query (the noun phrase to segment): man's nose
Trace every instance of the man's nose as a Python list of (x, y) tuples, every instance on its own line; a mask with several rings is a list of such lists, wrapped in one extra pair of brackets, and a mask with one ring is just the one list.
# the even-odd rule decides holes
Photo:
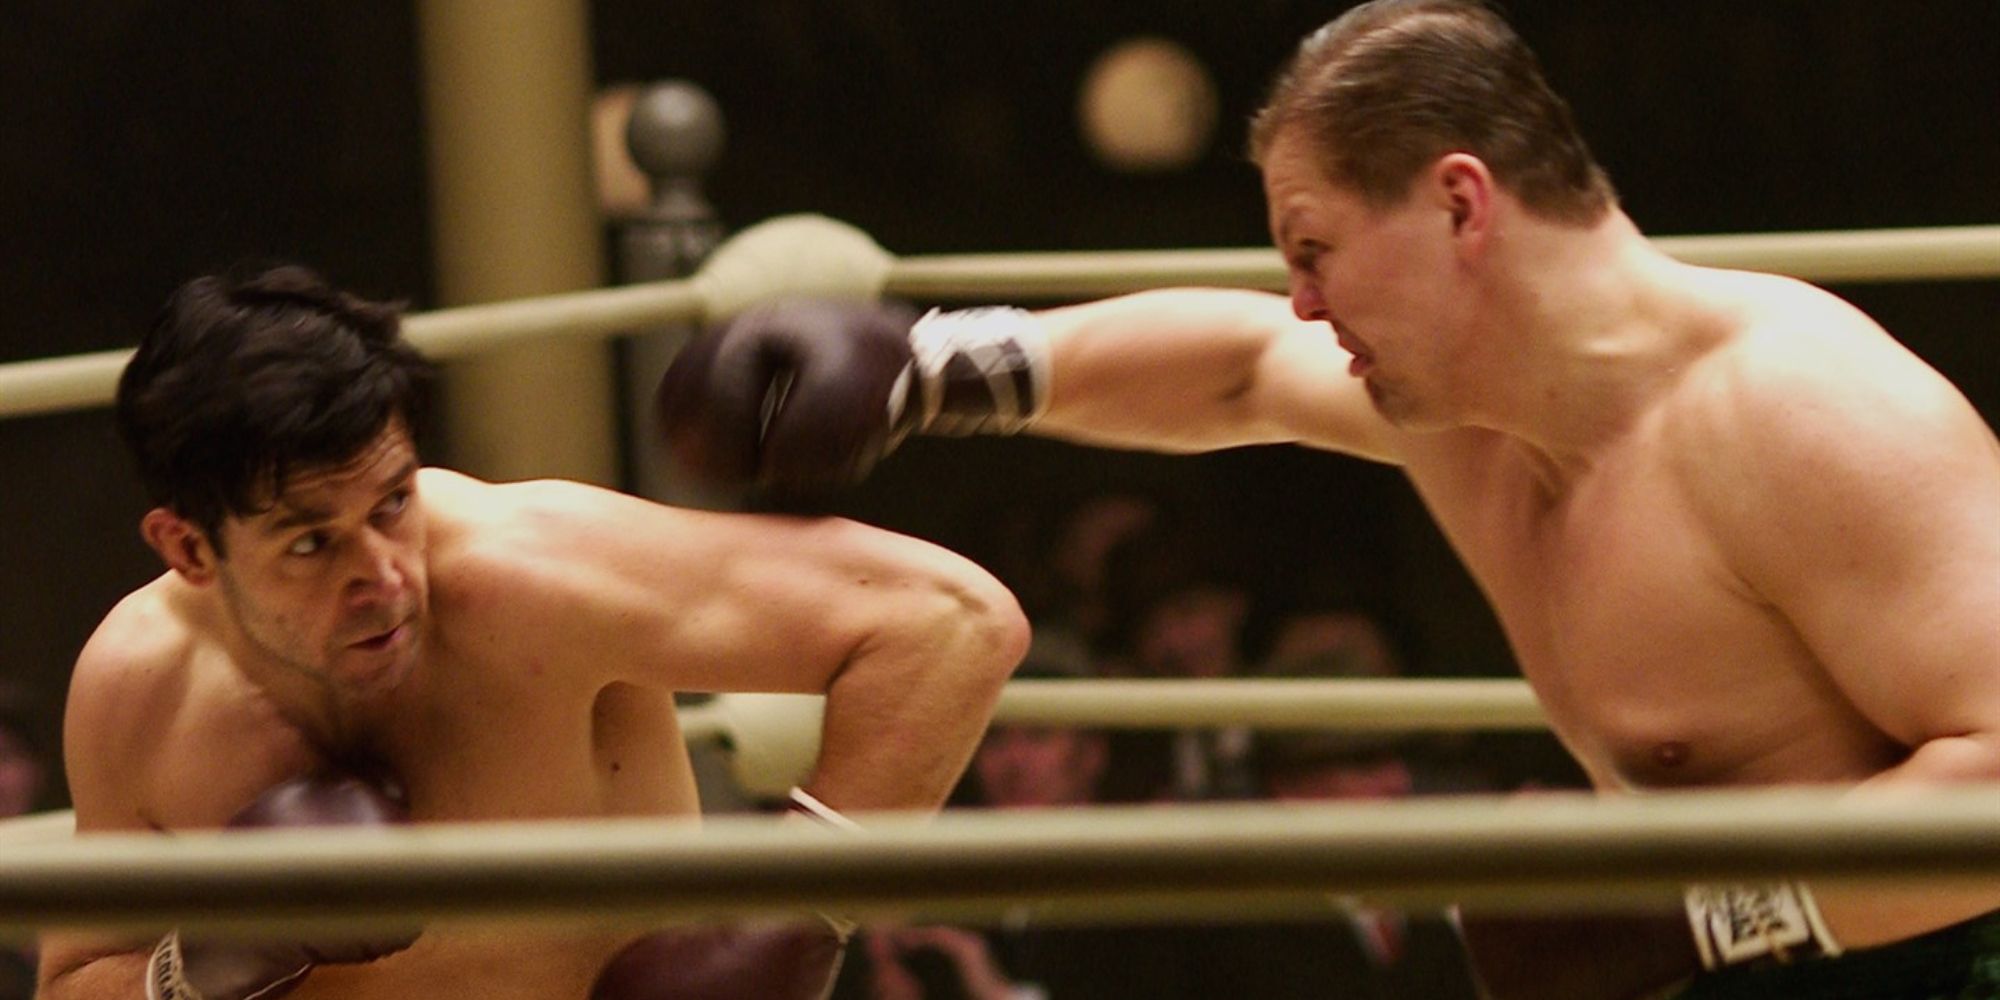
[(1329, 312), (1323, 296), (1313, 279), (1308, 275), (1294, 274), (1290, 281), (1290, 298), (1296, 317), (1306, 321), (1323, 321), (1328, 319)]
[(348, 588), (351, 597), (357, 604), (397, 597), (408, 581), (398, 561), (401, 547), (377, 531), (363, 531), (355, 551)]

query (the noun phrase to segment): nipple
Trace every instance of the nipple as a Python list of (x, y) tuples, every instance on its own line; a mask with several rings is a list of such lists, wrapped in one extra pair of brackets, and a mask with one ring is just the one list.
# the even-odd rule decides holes
[(1685, 763), (1690, 756), (1691, 750), (1689, 745), (1682, 741), (1667, 741), (1653, 745), (1652, 756), (1656, 764), (1664, 768), (1675, 768)]

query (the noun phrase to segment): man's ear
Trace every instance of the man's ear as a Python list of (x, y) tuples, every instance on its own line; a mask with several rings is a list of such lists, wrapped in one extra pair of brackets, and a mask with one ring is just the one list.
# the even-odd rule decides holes
[(1431, 189), (1439, 204), (1450, 212), (1453, 237), (1470, 240), (1473, 247), (1483, 245), (1494, 220), (1496, 184), (1491, 171), (1479, 158), (1468, 153), (1456, 152), (1443, 156), (1434, 164), (1431, 174)]
[(147, 544), (156, 551), (169, 568), (197, 586), (205, 585), (213, 581), (218, 571), (220, 559), (205, 532), (192, 522), (164, 507), (151, 509), (141, 520), (141, 533)]

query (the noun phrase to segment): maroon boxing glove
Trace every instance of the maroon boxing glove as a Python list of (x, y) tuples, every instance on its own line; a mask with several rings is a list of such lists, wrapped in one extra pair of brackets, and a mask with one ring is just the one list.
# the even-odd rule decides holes
[[(631, 943), (609, 961), (593, 987), (590, 1000), (750, 1000), (821, 1000), (830, 994), (854, 926), (853, 922), (824, 916), (811, 921), (715, 928), (685, 928), (648, 934)], [(788, 816), (853, 833), (860, 826), (801, 788), (792, 788), (787, 805)]]
[[(155, 949), (147, 970), (148, 1000), (274, 1000), (294, 990), (317, 964), (368, 962), (408, 948), (418, 935), (415, 930), (397, 928), (359, 937), (288, 941), (184, 938), (177, 932), (168, 935)], [(323, 773), (289, 780), (266, 791), (229, 821), (230, 829), (400, 824), (409, 818), (404, 804), (377, 786), (350, 775)]]
[(860, 480), (909, 433), (1015, 433), (1029, 424), (1047, 403), (1050, 374), (1049, 349), (1038, 320), (1024, 310), (1000, 308), (930, 313), (920, 318), (905, 305), (799, 300), (765, 304), (697, 337), (678, 353), (659, 385), (656, 401), (661, 434), (668, 450), (692, 473), (718, 483), (815, 490)]
[(591, 1000), (820, 1000), (830, 993), (845, 947), (845, 937), (825, 920), (794, 923), (713, 928), (691, 927), (649, 934), (628, 945), (609, 961), (591, 989)]
[(656, 400), (660, 429), (668, 450), (693, 474), (723, 484), (756, 483), (810, 489), (861, 478), (893, 445), (891, 392), (911, 361), (909, 331), (917, 316), (905, 306), (800, 299), (754, 307), (727, 324), (697, 336), (677, 354), (660, 383)]

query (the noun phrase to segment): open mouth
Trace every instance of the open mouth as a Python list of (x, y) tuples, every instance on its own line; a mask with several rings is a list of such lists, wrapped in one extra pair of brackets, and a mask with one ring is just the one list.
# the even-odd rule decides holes
[(408, 628), (408, 624), (404, 623), (386, 631), (350, 644), (351, 648), (366, 651), (375, 651), (386, 649), (400, 638)]
[(1335, 333), (1340, 347), (1352, 356), (1348, 370), (1350, 376), (1359, 377), (1374, 367), (1374, 360), (1371, 353), (1362, 345), (1336, 326)]

